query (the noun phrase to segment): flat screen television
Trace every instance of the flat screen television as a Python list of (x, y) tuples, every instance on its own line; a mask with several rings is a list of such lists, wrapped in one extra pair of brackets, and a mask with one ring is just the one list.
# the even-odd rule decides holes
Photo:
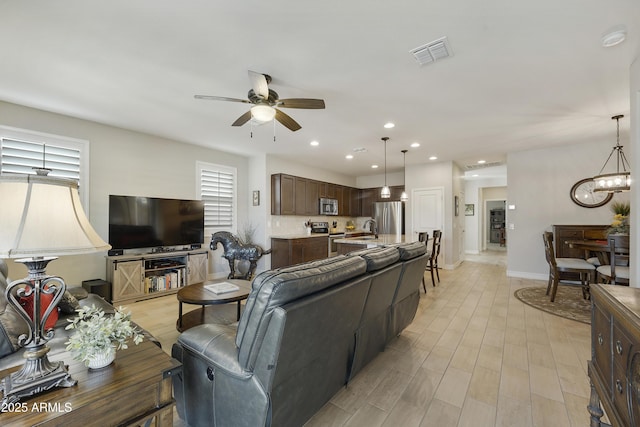
[(204, 243), (204, 202), (196, 200), (187, 200), (115, 195), (109, 195), (109, 243), (113, 249), (130, 249), (168, 247)]

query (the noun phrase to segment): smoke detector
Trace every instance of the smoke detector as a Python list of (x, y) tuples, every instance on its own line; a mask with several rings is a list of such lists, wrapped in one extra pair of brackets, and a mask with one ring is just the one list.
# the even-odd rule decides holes
[(619, 44), (623, 42), (626, 38), (627, 31), (625, 25), (620, 25), (615, 27), (614, 27), (607, 31), (601, 38), (602, 46), (606, 48), (607, 47), (611, 47)]
[(429, 64), (453, 55), (447, 36), (445, 36), (431, 42), (411, 50), (410, 52), (421, 66), (422, 65)]

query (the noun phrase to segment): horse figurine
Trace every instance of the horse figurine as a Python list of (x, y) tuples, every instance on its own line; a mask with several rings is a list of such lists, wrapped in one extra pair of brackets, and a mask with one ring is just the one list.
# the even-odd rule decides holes
[[(231, 232), (220, 231), (213, 234), (210, 245), (211, 250), (216, 250), (218, 243), (222, 244), (224, 251), (223, 258), (227, 259), (230, 269), (229, 279), (238, 278), (246, 280), (251, 280), (256, 269), (258, 260), (265, 254), (271, 253), (271, 249), (265, 251), (260, 246), (251, 244), (244, 244), (235, 236)], [(246, 260), (250, 262), (250, 267), (248, 272), (243, 276), (236, 277), (235, 270), (235, 260)]]

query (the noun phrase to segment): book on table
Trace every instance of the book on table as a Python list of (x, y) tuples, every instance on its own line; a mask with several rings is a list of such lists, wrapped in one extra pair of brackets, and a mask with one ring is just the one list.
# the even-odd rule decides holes
[(237, 291), (240, 289), (237, 285), (227, 282), (222, 282), (218, 283), (204, 285), (204, 288), (216, 294), (228, 293), (229, 292)]

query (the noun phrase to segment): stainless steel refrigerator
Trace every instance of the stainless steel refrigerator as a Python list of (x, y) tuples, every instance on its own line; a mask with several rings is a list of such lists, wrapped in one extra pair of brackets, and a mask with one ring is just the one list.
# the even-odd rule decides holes
[(374, 205), (374, 216), (378, 229), (378, 234), (387, 234), (400, 235), (404, 234), (404, 204), (399, 201), (393, 201), (391, 202), (376, 202)]

